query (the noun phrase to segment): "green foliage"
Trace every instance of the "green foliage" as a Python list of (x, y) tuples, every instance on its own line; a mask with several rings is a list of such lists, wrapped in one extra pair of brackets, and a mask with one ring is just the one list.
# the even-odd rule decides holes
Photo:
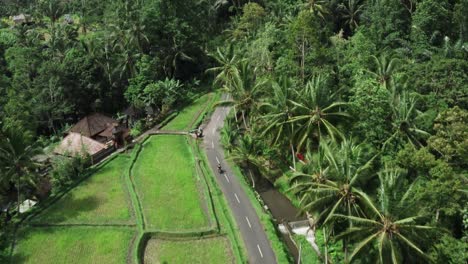
[(389, 99), (390, 95), (388, 91), (383, 87), (379, 85), (376, 81), (368, 79), (361, 79), (363, 80), (358, 80), (356, 85), (353, 89), (353, 94), (350, 100), (350, 105), (352, 116), (356, 117), (356, 125), (354, 126), (356, 130), (356, 134), (359, 135), (367, 141), (375, 146), (377, 146), (390, 136), (389, 131), (389, 125), (386, 121), (390, 111)]
[(402, 167), (408, 169), (414, 175), (419, 177), (415, 181), (415, 189), (414, 193), (416, 201), (419, 201), (419, 206), (424, 207), (427, 213), (433, 214), (435, 221), (439, 221), (440, 213), (451, 217), (456, 215), (461, 209), (463, 197), (462, 189), (463, 181), (463, 176), (459, 175), (451, 166), (444, 161), (436, 158), (433, 154), (430, 153), (427, 147), (415, 151), (411, 146), (407, 145), (404, 149), (399, 152), (397, 156), (397, 160)]
[(247, 4), (243, 6), (243, 14), (240, 20), (236, 30), (234, 32), (234, 37), (239, 38), (243, 35), (254, 34), (260, 26), (266, 15), (265, 9), (258, 4), (253, 2)]
[(73, 183), (81, 178), (85, 175), (87, 166), (88, 166), (90, 161), (90, 157), (86, 155), (79, 155), (74, 157), (59, 157), (55, 159), (52, 166), (52, 170), (50, 174), (53, 187), (53, 191), (59, 191)]
[(468, 70), (468, 61), (461, 59), (453, 59), (438, 57), (433, 57), (430, 61), (419, 63), (413, 63), (405, 66), (408, 76), (412, 76), (412, 86), (414, 90), (422, 94), (433, 94), (438, 99), (452, 106), (457, 105), (466, 109), (468, 106), (468, 100), (465, 95), (468, 93), (468, 85), (466, 81), (466, 73)]
[(461, 164), (468, 164), (468, 111), (461, 109), (457, 106), (454, 107), (439, 114), (435, 121), (434, 127), (435, 135), (431, 136), (428, 141), (429, 146), (434, 149), (444, 157), (448, 161), (452, 161)]
[(423, 0), (418, 4), (415, 12), (412, 17), (412, 27), (416, 29), (421, 31), (425, 35), (427, 40), (429, 40), (431, 44), (438, 45), (442, 44), (443, 37), (450, 34), (450, 21), (449, 17), (450, 13), (448, 3), (445, 1), (427, 0)]
[(407, 39), (410, 32), (411, 25), (410, 24), (411, 19), (410, 14), (400, 2), (391, 0), (382, 0), (380, 1), (365, 1), (368, 3), (368, 7), (363, 15), (365, 19), (366, 28), (362, 28), (370, 38), (373, 43), (381, 50), (387, 48), (398, 48), (404, 46), (404, 40)]
[(464, 263), (468, 261), (468, 257), (466, 253), (468, 250), (468, 245), (465, 241), (461, 241), (452, 237), (448, 235), (443, 235), (439, 242), (435, 244), (435, 249), (431, 252), (436, 263), (448, 263), (452, 264), (459, 263)]
[(143, 133), (144, 131), (144, 125), (143, 121), (139, 120), (132, 126), (130, 133), (132, 137), (137, 137)]

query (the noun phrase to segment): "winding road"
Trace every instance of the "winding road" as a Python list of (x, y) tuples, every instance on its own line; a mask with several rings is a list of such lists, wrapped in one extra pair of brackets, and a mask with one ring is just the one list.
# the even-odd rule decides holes
[[(230, 110), (230, 107), (217, 107), (211, 117), (210, 121), (204, 128), (204, 146), (209, 163), (216, 177), (218, 183), (227, 200), (233, 214), (247, 250), (249, 263), (258, 263), (273, 264), (277, 263), (276, 258), (266, 234), (255, 210), (236, 176), (232, 172), (232, 170), (225, 160), (223, 149), (220, 143), (220, 130), (223, 126), (224, 121)], [(217, 168), (218, 163), (221, 164), (224, 172), (220, 175)]]

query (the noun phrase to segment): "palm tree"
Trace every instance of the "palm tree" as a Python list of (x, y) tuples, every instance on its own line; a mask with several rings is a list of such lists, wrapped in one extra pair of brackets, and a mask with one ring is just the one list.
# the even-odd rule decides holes
[(364, 4), (361, 4), (361, 0), (348, 0), (345, 5), (344, 3), (339, 5), (339, 9), (342, 13), (345, 20), (345, 24), (349, 26), (352, 32), (353, 31), (359, 26), (359, 17), (363, 11), (364, 7)]
[[(322, 208), (323, 222), (327, 223), (336, 210), (342, 210), (346, 211), (348, 215), (358, 215), (362, 212), (359, 207), (359, 198), (356, 191), (362, 182), (367, 177), (373, 177), (368, 172), (376, 156), (365, 161), (363, 155), (361, 145), (357, 145), (351, 140), (344, 139), (339, 145), (334, 144), (330, 145), (323, 143), (320, 144), (322, 154), (319, 160), (322, 164), (316, 164), (316, 173), (307, 175), (317, 179), (310, 184), (309, 189), (312, 193), (320, 194), (320, 200), (308, 200), (307, 196), (303, 198), (305, 209), (311, 209), (327, 200), (331, 201), (331, 206), (327, 208)], [(307, 210), (311, 212), (316, 210)]]
[(329, 13), (326, 1), (320, 0), (308, 0), (307, 2), (302, 5), (309, 10), (309, 11), (315, 15), (316, 15), (325, 20), (325, 15), (327, 15)]
[(249, 135), (245, 133), (239, 140), (238, 144), (234, 148), (231, 153), (229, 159), (234, 161), (239, 164), (240, 164), (243, 169), (247, 170), (248, 173), (252, 182), (252, 187), (255, 188), (255, 183), (253, 171), (255, 169), (260, 169), (265, 163), (261, 157), (259, 156), (258, 149), (256, 145), (256, 141)]
[(249, 123), (248, 118), (252, 110), (256, 109), (259, 104), (258, 98), (263, 92), (268, 80), (257, 80), (255, 77), (248, 61), (242, 61), (239, 63), (238, 76), (232, 82), (230, 87), (225, 87), (225, 90), (231, 94), (232, 94), (232, 99), (219, 102), (218, 104), (230, 105), (234, 105), (235, 112), (240, 111), (242, 118), (243, 123), (245, 128), (249, 130)]
[(402, 93), (401, 97), (397, 97), (392, 105), (392, 125), (394, 133), (383, 143), (382, 148), (383, 150), (390, 142), (396, 138), (399, 138), (407, 141), (415, 147), (421, 147), (422, 145), (418, 138), (422, 136), (426, 137), (431, 135), (429, 133), (420, 129), (416, 127), (416, 122), (423, 114), (415, 108), (417, 102), (415, 96), (411, 96), (406, 93)]
[(129, 34), (129, 31), (121, 29), (115, 25), (114, 26), (113, 31), (111, 35), (112, 45), (112, 51), (118, 55), (113, 57), (117, 58), (117, 64), (115, 69), (119, 74), (120, 79), (127, 79), (135, 77), (137, 71), (136, 64), (140, 57), (142, 53), (137, 52), (139, 43), (133, 34)]
[(324, 84), (320, 75), (314, 76), (312, 80), (308, 82), (304, 88), (297, 92), (294, 100), (290, 100), (290, 103), (294, 105), (291, 117), (288, 122), (294, 123), (298, 129), (296, 132), (298, 138), (297, 143), (299, 149), (307, 140), (313, 136), (315, 136), (319, 142), (324, 127), (326, 132), (334, 141), (336, 136), (343, 138), (343, 134), (339, 130), (333, 123), (338, 119), (350, 117), (350, 115), (340, 110), (340, 108), (348, 104), (344, 102), (335, 101), (337, 93), (331, 93)]
[(371, 74), (375, 76), (379, 83), (388, 89), (390, 87), (392, 82), (393, 74), (398, 67), (399, 65), (399, 61), (397, 58), (393, 57), (389, 59), (388, 59), (387, 55), (383, 55), (379, 58), (375, 57), (377, 56), (372, 55), (372, 57), (376, 67), (374, 71), (369, 71)]
[(236, 128), (232, 123), (232, 119), (226, 119), (221, 131), (221, 141), (225, 149), (230, 152), (233, 150), (234, 144), (235, 141), (238, 136), (238, 131)]
[(32, 161), (32, 157), (42, 152), (36, 145), (32, 143), (32, 135), (27, 131), (23, 131), (22, 129), (13, 127), (6, 130), (0, 141), (0, 174), (2, 182), (11, 184), (11, 182), (16, 181), (18, 212), (21, 200), (20, 199), (20, 194), (22, 181), (29, 185), (35, 186), (35, 176), (34, 171), (36, 164)]
[(335, 217), (346, 219), (354, 224), (352, 227), (336, 237), (336, 239), (345, 238), (357, 241), (353, 251), (349, 257), (350, 262), (365, 248), (374, 248), (378, 250), (378, 261), (373, 263), (390, 263), (394, 264), (401, 263), (416, 263), (419, 256), (429, 260), (429, 258), (422, 249), (422, 244), (429, 243), (428, 236), (428, 232), (434, 228), (419, 222), (425, 217), (418, 212), (413, 212), (417, 206), (410, 206), (408, 202), (409, 195), (412, 191), (411, 185), (403, 194), (401, 194), (403, 178), (401, 180), (403, 173), (399, 168), (387, 168), (379, 173), (380, 184), (379, 195), (379, 203), (377, 204), (364, 192), (358, 191), (361, 198), (366, 204), (367, 214), (370, 217), (335, 214)]
[(271, 86), (273, 91), (272, 96), (267, 98), (267, 100), (261, 103), (259, 107), (260, 111), (264, 114), (260, 117), (265, 122), (261, 136), (265, 136), (269, 134), (273, 136), (272, 141), (272, 145), (277, 145), (282, 140), (288, 139), (288, 143), (291, 150), (293, 165), (294, 169), (296, 165), (294, 145), (294, 135), (295, 127), (294, 123), (288, 122), (291, 116), (292, 116), (293, 106), (290, 102), (293, 98), (294, 93), (293, 92), (294, 86), (292, 80), (287, 78), (280, 78), (279, 82), (273, 81)]
[(58, 0), (51, 0), (40, 3), (39, 9), (40, 7), (40, 14), (45, 14), (45, 16), (49, 18), (52, 26), (53, 27), (58, 19), (64, 14), (65, 8), (64, 4), (62, 1)]
[[(291, 189), (300, 199), (301, 209), (316, 216), (317, 223), (333, 226), (335, 220), (333, 216), (339, 212), (349, 216), (362, 216), (364, 213), (362, 209), (363, 203), (360, 188), (364, 181), (373, 175), (368, 173), (373, 161), (377, 156), (372, 157), (366, 161), (363, 156), (361, 145), (357, 145), (351, 140), (344, 139), (339, 146), (335, 142), (330, 145), (322, 141), (319, 146), (319, 151), (316, 158), (311, 161), (316, 164), (308, 168), (309, 172), (297, 172), (290, 180)], [(345, 240), (344, 246), (345, 256), (347, 253), (347, 244)], [(352, 226), (351, 220), (348, 224)]]
[(218, 47), (216, 54), (212, 54), (211, 57), (213, 57), (219, 65), (215, 67), (209, 69), (205, 72), (212, 73), (210, 72), (218, 73), (214, 80), (214, 84), (231, 89), (234, 82), (238, 79), (240, 74), (237, 65), (238, 61), (236, 56), (234, 53), (234, 48), (231, 44), (223, 53)]

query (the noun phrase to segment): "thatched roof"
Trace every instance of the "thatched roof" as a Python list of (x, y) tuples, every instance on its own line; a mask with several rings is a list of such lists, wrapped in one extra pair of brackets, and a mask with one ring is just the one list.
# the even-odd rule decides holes
[(114, 134), (118, 133), (122, 133), (120, 134), (124, 137), (122, 138), (127, 138), (130, 134), (130, 130), (122, 125), (114, 124), (113, 124), (97, 135), (108, 138), (111, 138)]
[(64, 155), (75, 156), (80, 155), (87, 152), (91, 156), (97, 153), (106, 148), (106, 145), (87, 137), (80, 134), (72, 132), (64, 138), (58, 146), (54, 149), (54, 153)]
[(87, 137), (93, 137), (100, 133), (110, 126), (111, 126), (115, 123), (119, 123), (115, 119), (99, 113), (94, 113), (83, 118), (68, 131), (80, 134)]

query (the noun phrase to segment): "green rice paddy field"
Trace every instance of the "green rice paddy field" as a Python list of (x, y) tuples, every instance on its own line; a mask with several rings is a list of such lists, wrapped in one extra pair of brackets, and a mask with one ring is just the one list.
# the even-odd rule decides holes
[(95, 173), (61, 198), (60, 200), (42, 212), (34, 221), (38, 223), (48, 224), (134, 224), (132, 209), (127, 190), (123, 179), (130, 160), (129, 156), (123, 155), (119, 155), (101, 168)]
[(189, 230), (198, 229), (208, 226), (208, 222), (206, 214), (203, 209), (203, 199), (197, 186), (198, 177), (194, 168), (194, 159), (184, 136), (170, 135), (160, 135), (149, 138), (145, 143), (138, 159), (134, 166), (132, 173), (135, 183), (138, 195), (142, 205), (144, 218), (148, 228), (169, 231)]
[(133, 235), (136, 231), (126, 228), (108, 228), (86, 227), (57, 227), (47, 228), (37, 227), (35, 228), (28, 228), (22, 231), (19, 236), (20, 242), (17, 246), (11, 263), (34, 263), (38, 264), (63, 263), (74, 263), (78, 264), (89, 263), (126, 263)]
[(229, 247), (229, 241), (222, 237), (212, 238), (182, 241), (174, 240), (151, 239), (148, 243), (145, 258), (145, 263), (150, 264), (162, 263), (185, 264), (185, 263), (198, 264), (212, 263), (214, 264), (221, 263), (223, 264), (234, 263), (234, 259), (231, 255)]

